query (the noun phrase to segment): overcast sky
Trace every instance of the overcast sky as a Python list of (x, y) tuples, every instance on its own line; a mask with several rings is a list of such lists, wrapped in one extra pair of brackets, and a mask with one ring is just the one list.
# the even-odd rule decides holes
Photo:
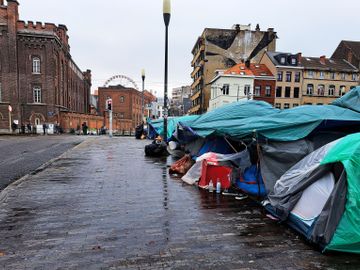
[[(135, 80), (141, 88), (141, 69), (146, 68), (146, 89), (154, 89), (159, 97), (163, 94), (164, 68), (164, 26), (162, 14), (162, 0), (25, 0), (18, 0), (20, 4), (20, 19), (68, 25), (72, 57), (82, 70), (91, 69), (93, 77), (93, 90), (103, 85), (106, 80), (114, 75), (125, 75)], [(351, 40), (360, 40), (359, 0), (303, 0), (299, 1), (289, 0), (259, 0), (255, 1), (231, 0), (172, 0), (172, 12), (169, 31), (169, 89), (191, 84), (191, 49), (204, 28), (230, 28), (235, 24), (252, 24), (253, 29), (258, 22), (263, 31), (272, 26), (278, 34), (277, 51), (301, 52), (306, 56), (330, 56), (342, 39)]]

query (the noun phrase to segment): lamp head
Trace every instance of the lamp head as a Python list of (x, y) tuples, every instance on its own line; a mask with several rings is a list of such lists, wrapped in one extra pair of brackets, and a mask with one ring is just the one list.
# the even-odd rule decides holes
[(145, 78), (145, 69), (143, 69), (142, 68), (141, 73), (142, 78)]
[(166, 14), (171, 14), (171, 5), (170, 0), (163, 0), (163, 13)]

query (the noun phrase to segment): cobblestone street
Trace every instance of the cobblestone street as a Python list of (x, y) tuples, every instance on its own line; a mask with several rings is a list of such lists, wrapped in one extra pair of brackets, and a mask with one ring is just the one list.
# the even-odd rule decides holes
[(266, 217), (261, 207), (250, 200), (237, 201), (231, 197), (207, 193), (195, 187), (184, 184), (180, 179), (170, 178), (167, 171), (167, 164), (171, 163), (171, 156), (167, 159), (153, 159), (144, 156), (144, 147), (150, 141), (137, 141), (133, 138), (122, 138), (92, 137), (65, 154), (48, 167), (11, 185), (1, 193), (0, 212), (0, 269), (210, 269), (360, 269), (360, 256), (345, 254), (335, 254), (323, 255), (315, 250), (289, 229), (278, 224)]

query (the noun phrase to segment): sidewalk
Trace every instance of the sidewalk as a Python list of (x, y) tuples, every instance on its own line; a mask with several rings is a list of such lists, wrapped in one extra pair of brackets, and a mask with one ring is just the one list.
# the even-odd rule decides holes
[(1, 194), (0, 211), (0, 269), (206, 269), (309, 269), (330, 268), (335, 269), (345, 266), (359, 268), (360, 262), (358, 256), (339, 254), (332, 256), (324, 256), (307, 245), (289, 229), (278, 225), (266, 218), (259, 207), (249, 200), (237, 201), (230, 197), (218, 196), (201, 191), (194, 187), (183, 184), (181, 180), (168, 178), (166, 160), (143, 157), (144, 147), (149, 141), (137, 141), (133, 138), (120, 138), (94, 137), (84, 142), (68, 152), (47, 168), (9, 187)]

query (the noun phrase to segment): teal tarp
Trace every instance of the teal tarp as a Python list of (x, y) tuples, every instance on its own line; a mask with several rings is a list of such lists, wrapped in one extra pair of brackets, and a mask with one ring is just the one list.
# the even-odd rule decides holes
[(334, 125), (335, 121), (338, 125), (341, 121), (342, 125), (360, 122), (360, 104), (359, 100), (360, 92), (360, 87), (357, 87), (331, 105), (316, 105), (312, 106), (307, 105), (285, 110), (280, 110), (274, 109), (268, 104), (259, 101), (237, 102), (217, 109), (203, 115), (189, 126), (198, 136), (205, 137), (211, 135), (221, 136), (226, 135), (235, 139), (241, 139), (251, 135), (255, 132), (260, 135), (272, 140), (281, 141), (292, 141), (304, 138), (320, 125)]
[[(170, 138), (174, 132), (176, 128), (178, 123), (181, 122), (185, 124), (186, 125), (192, 125), (190, 124), (200, 116), (196, 115), (191, 115), (189, 116), (174, 117), (170, 117), (168, 118), (167, 127), (167, 138)], [(162, 117), (161, 119), (153, 120), (149, 121), (149, 123), (156, 131), (160, 136), (164, 136), (164, 120)]]

